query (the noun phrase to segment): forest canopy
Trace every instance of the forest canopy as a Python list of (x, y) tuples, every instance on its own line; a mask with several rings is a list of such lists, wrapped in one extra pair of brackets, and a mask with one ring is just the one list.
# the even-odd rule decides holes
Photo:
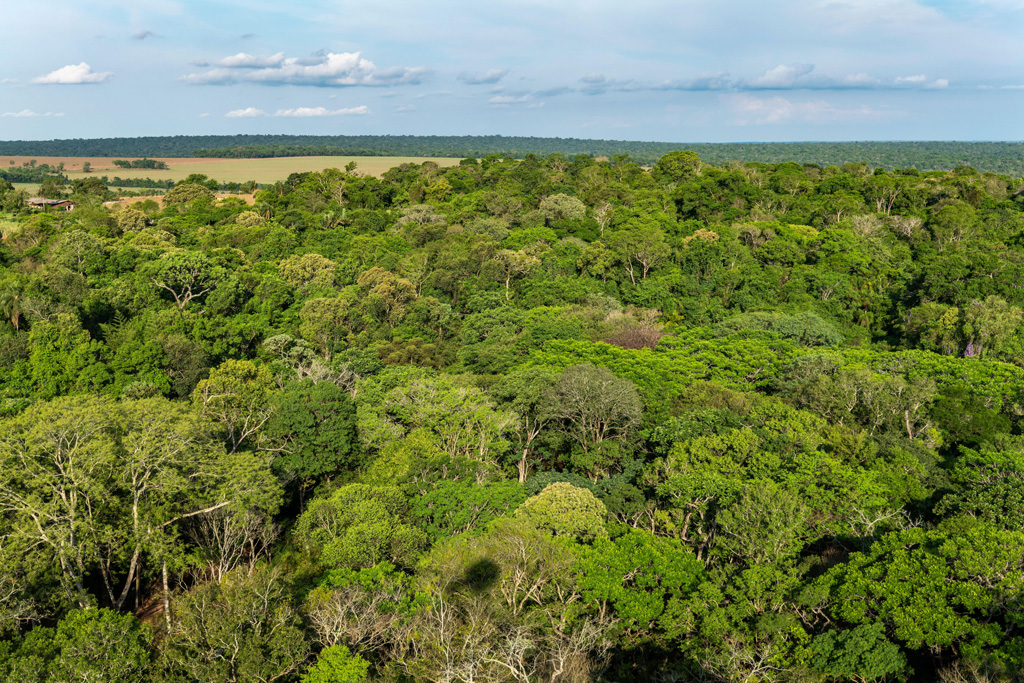
[[(1024, 667), (1021, 590), (1024, 585), (1024, 196), (1021, 178), (964, 166), (923, 172), (906, 156), (893, 171), (867, 156), (839, 164), (751, 161), (716, 164), (696, 148), (660, 154), (648, 167), (623, 154), (604, 159), (561, 153), (465, 158), (456, 166), (406, 162), (375, 179), (350, 168), (295, 174), (243, 198), (216, 198), (217, 180), (193, 176), (156, 199), (121, 205), (100, 178), (49, 185), (49, 193), (76, 201), (74, 211), (29, 208), (25, 193), (0, 180), (0, 681), (550, 681), (1012, 681)], [(105, 152), (134, 159), (168, 154), (141, 144)]]

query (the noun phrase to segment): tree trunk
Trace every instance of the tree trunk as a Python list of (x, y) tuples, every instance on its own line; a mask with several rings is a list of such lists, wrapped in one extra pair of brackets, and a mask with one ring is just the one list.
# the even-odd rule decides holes
[(165, 623), (169, 631), (171, 626), (171, 619), (169, 607), (169, 584), (166, 557), (162, 561), (162, 575), (163, 597), (163, 603)]
[(519, 476), (519, 483), (525, 483), (528, 469), (527, 458), (529, 450), (529, 446), (527, 446), (523, 449), (520, 461), (517, 464), (517, 468)]

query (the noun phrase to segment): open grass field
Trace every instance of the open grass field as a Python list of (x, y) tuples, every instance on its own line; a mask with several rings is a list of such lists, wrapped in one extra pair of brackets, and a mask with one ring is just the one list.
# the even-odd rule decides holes
[(159, 158), (170, 166), (168, 170), (145, 169), (122, 169), (113, 165), (113, 158), (0, 156), (0, 167), (7, 167), (12, 159), (17, 166), (33, 159), (39, 164), (46, 163), (54, 166), (64, 162), (65, 173), (72, 179), (85, 176), (81, 170), (84, 162), (89, 162), (92, 167), (91, 175), (127, 178), (151, 178), (155, 180), (181, 180), (193, 173), (199, 173), (222, 182), (244, 182), (252, 180), (261, 183), (271, 183), (286, 179), (291, 173), (323, 170), (327, 168), (343, 168), (350, 162), (357, 162), (357, 172), (378, 177), (388, 170), (404, 163), (421, 163), (425, 161), (432, 161), (442, 166), (457, 165), (460, 159), (454, 158), (371, 157), (289, 157), (262, 159), (212, 159), (190, 158)]

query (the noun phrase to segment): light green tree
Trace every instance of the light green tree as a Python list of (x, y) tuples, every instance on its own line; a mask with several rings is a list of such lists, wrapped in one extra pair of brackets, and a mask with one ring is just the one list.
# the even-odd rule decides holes
[(608, 246), (617, 256), (622, 263), (633, 285), (637, 285), (637, 276), (645, 280), (651, 270), (666, 260), (670, 253), (670, 249), (664, 239), (664, 235), (655, 222), (630, 219), (607, 238)]
[(201, 380), (193, 391), (192, 400), (201, 415), (222, 426), (232, 453), (245, 443), (255, 444), (262, 429), (273, 413), (272, 401), (277, 389), (273, 376), (266, 366), (246, 360), (233, 360), (229, 359), (216, 368), (212, 369), (207, 379)]
[(369, 663), (359, 655), (352, 653), (345, 645), (336, 645), (323, 649), (319, 654), (315, 663), (302, 677), (302, 683), (361, 683), (366, 680), (369, 668)]
[(602, 502), (595, 497), (589, 490), (573, 486), (562, 481), (547, 486), (542, 492), (526, 500), (515, 512), (515, 517), (551, 532), (556, 536), (577, 539), (584, 542), (607, 536), (605, 525), (607, 510)]
[(640, 422), (642, 411), (641, 402), (633, 384), (628, 380), (616, 377), (609, 369), (587, 363), (572, 366), (564, 370), (554, 386), (553, 405), (553, 415), (561, 420), (560, 428), (586, 452), (607, 440), (624, 440)]

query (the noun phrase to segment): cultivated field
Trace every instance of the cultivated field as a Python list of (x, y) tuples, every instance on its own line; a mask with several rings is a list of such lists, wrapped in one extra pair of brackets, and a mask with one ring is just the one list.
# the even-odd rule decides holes
[(39, 164), (46, 163), (54, 166), (64, 162), (65, 173), (72, 179), (86, 176), (81, 172), (83, 162), (90, 162), (92, 170), (90, 175), (129, 178), (151, 178), (155, 180), (181, 180), (193, 173), (199, 173), (222, 182), (244, 182), (252, 180), (261, 183), (271, 183), (286, 179), (291, 173), (323, 170), (327, 168), (344, 168), (350, 161), (357, 164), (357, 172), (367, 175), (379, 176), (388, 170), (404, 163), (418, 163), (432, 161), (442, 166), (457, 165), (460, 159), (454, 158), (373, 157), (288, 157), (264, 159), (210, 159), (188, 158), (158, 158), (168, 164), (169, 170), (143, 169), (122, 169), (113, 165), (114, 158), (0, 156), (0, 168), (9, 166), (12, 159), (18, 166), (33, 159)]

